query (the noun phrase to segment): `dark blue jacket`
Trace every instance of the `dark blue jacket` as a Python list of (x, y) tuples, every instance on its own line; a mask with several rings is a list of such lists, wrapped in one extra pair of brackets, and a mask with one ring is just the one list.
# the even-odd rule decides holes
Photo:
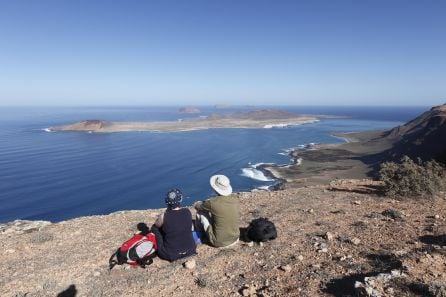
[(163, 223), (161, 227), (152, 226), (152, 231), (156, 236), (158, 248), (157, 252), (159, 257), (170, 261), (174, 261), (178, 259), (196, 254), (196, 246), (192, 234), (192, 216), (190, 210), (186, 208), (182, 208), (178, 210), (167, 209), (164, 214)]

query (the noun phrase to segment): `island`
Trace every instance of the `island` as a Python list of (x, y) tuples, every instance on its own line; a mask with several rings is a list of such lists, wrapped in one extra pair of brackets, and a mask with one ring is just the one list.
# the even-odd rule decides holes
[(189, 106), (187, 107), (183, 107), (179, 109), (179, 112), (182, 113), (201, 113), (201, 110), (195, 107), (191, 107)]
[(245, 112), (237, 112), (229, 115), (217, 114), (212, 114), (206, 117), (194, 118), (175, 121), (139, 122), (112, 122), (105, 120), (86, 120), (67, 125), (47, 128), (47, 130), (54, 132), (59, 131), (101, 132), (124, 132), (137, 131), (160, 132), (172, 132), (189, 131), (222, 128), (280, 128), (317, 122), (322, 116), (302, 115), (280, 110), (267, 109), (265, 110), (257, 110)]

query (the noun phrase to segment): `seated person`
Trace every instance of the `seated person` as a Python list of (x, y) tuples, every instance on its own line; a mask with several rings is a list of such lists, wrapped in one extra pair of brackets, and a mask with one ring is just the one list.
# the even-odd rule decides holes
[(192, 216), (190, 210), (187, 208), (181, 208), (182, 194), (180, 190), (176, 189), (172, 189), (167, 194), (165, 200), (167, 207), (166, 211), (160, 214), (151, 229), (156, 238), (158, 248), (157, 253), (160, 258), (170, 261), (174, 261), (181, 258), (196, 254), (196, 245), (192, 233)]
[(218, 195), (203, 202), (198, 200), (194, 205), (197, 211), (197, 223), (204, 231), (210, 244), (216, 247), (225, 247), (233, 245), (237, 243), (240, 235), (239, 226), (239, 203), (237, 198), (232, 193), (232, 188), (229, 179), (223, 175), (215, 175), (210, 178), (211, 186)]

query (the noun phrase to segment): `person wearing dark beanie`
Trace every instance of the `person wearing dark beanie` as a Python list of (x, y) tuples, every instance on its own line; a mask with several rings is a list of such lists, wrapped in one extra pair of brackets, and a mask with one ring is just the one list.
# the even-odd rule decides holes
[(182, 192), (178, 189), (172, 189), (166, 194), (165, 201), (167, 208), (164, 212), (160, 214), (150, 230), (155, 234), (158, 248), (157, 253), (160, 258), (170, 261), (174, 261), (178, 259), (196, 254), (196, 245), (192, 233), (192, 215), (189, 209), (181, 207), (182, 197)]

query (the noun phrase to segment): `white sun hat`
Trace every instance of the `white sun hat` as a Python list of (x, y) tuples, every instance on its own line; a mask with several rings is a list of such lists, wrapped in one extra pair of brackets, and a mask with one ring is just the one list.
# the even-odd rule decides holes
[(219, 194), (223, 196), (228, 196), (232, 194), (232, 187), (231, 187), (229, 178), (224, 175), (215, 175), (210, 178), (210, 184), (213, 189)]

